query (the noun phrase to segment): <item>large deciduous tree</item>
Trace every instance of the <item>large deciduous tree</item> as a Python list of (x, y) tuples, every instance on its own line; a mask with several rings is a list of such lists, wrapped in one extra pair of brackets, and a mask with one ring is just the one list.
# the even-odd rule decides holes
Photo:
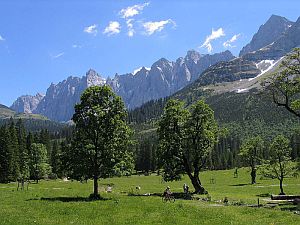
[(217, 135), (217, 126), (216, 122), (214, 118), (214, 113), (212, 109), (203, 101), (199, 101), (191, 107), (191, 111), (188, 117), (187, 121), (185, 125), (185, 140), (184, 165), (186, 171), (197, 193), (204, 193), (205, 191), (201, 184), (200, 180), (199, 175), (200, 170), (204, 168), (207, 162), (208, 157), (213, 148), (216, 141)]
[(284, 107), (290, 112), (296, 116), (300, 118), (300, 48), (295, 48), (292, 52), (285, 57), (281, 63), (279, 70), (275, 73), (274, 73), (272, 77), (266, 80), (265, 85), (267, 89), (272, 96), (274, 102), (279, 106)]
[(200, 180), (199, 174), (201, 169), (205, 167), (207, 158), (216, 140), (217, 134), (217, 127), (214, 117), (213, 110), (201, 100), (191, 107), (190, 112), (184, 108), (183, 102), (176, 100), (170, 100), (167, 103), (163, 114), (159, 123), (158, 136), (159, 134), (159, 146), (162, 164), (164, 171), (163, 178), (167, 181), (177, 180), (181, 178), (181, 174), (186, 173), (189, 177), (195, 189), (195, 193), (199, 193), (202, 194), (206, 192)]
[(84, 176), (86, 178), (93, 178), (94, 182), (94, 191), (92, 195), (95, 198), (99, 198), (98, 183), (98, 179), (107, 177), (111, 175), (116, 167), (116, 165), (122, 161), (122, 156), (126, 155), (127, 158), (128, 156), (127, 152), (129, 151), (131, 131), (127, 124), (127, 113), (123, 102), (119, 96), (116, 96), (108, 86), (94, 86), (85, 90), (81, 97), (80, 103), (75, 106), (75, 113), (73, 116), (73, 120), (76, 125), (75, 138), (73, 142), (73, 153), (71, 153), (69, 163), (72, 173), (77, 178)]
[(297, 171), (296, 164), (292, 162), (291, 153), (292, 149), (290, 148), (289, 141), (287, 138), (282, 135), (280, 135), (275, 138), (271, 144), (270, 149), (270, 159), (266, 161), (265, 166), (263, 172), (263, 174), (269, 177), (275, 177), (279, 180), (280, 184), (280, 195), (285, 195), (284, 191), (283, 190), (283, 182), (284, 178), (294, 175)]
[(242, 158), (242, 159), (247, 166), (250, 166), (251, 170), (251, 183), (254, 184), (256, 183), (256, 178), (257, 166), (261, 163), (263, 148), (263, 140), (261, 139), (262, 138), (258, 136), (253, 138), (248, 139), (243, 143), (240, 151), (240, 155)]

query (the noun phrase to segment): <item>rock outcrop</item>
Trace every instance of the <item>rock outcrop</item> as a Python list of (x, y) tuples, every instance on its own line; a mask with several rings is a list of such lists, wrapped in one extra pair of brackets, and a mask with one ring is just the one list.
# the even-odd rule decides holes
[(86, 75), (81, 78), (75, 77), (70, 76), (65, 80), (57, 84), (56, 85), (52, 83), (48, 89), (45, 96), (37, 107), (32, 113), (41, 114), (47, 117), (52, 120), (59, 121), (69, 121), (72, 117), (74, 113), (74, 105), (79, 102), (82, 92), (87, 88), (91, 86), (100, 85), (105, 84), (105, 80), (93, 70), (91, 68), (86, 74)]
[(239, 55), (242, 56), (250, 52), (256, 51), (274, 42), (290, 28), (293, 24), (294, 23), (285, 18), (280, 16), (274, 15), (272, 15), (265, 24), (261, 25), (259, 29), (255, 35), (253, 37), (250, 43), (243, 47)]
[(135, 108), (150, 100), (156, 99), (168, 96), (174, 93), (187, 85), (197, 79), (204, 70), (218, 62), (223, 61), (228, 61), (234, 58), (230, 51), (219, 53), (212, 55), (202, 55), (196, 51), (190, 49), (185, 57), (181, 57), (176, 60), (176, 62), (171, 62), (164, 58), (160, 59), (153, 64), (150, 69), (142, 68), (137, 72), (135, 74), (131, 73), (123, 75), (116, 75), (114, 79), (108, 79), (107, 84), (111, 86), (115, 92), (117, 94), (121, 96), (125, 102), (128, 108)]
[(44, 97), (45, 96), (39, 93), (34, 96), (28, 95), (24, 95), (18, 98), (13, 104), (10, 108), (18, 113), (33, 113), (36, 109), (39, 104)]
[(300, 16), (297, 21), (287, 29), (284, 33), (280, 35), (278, 39), (264, 47), (256, 51), (247, 53), (248, 54), (243, 55), (243, 58), (254, 61), (267, 60), (265, 59), (272, 60), (276, 60), (282, 57), (288, 53), (294, 48), (300, 46)]

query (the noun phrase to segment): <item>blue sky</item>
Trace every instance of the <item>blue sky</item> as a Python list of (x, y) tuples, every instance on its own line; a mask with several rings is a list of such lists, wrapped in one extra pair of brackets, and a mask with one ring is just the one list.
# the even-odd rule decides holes
[(116, 73), (121, 74), (132, 71), (141, 66), (149, 67), (157, 60), (162, 57), (172, 60), (185, 55), (187, 50), (194, 49), (202, 53), (214, 53), (223, 51), (227, 49), (237, 56), (242, 47), (250, 41), (253, 35), (264, 22), (273, 14), (280, 15), (294, 21), (300, 16), (300, 0), (254, 0), (250, 1), (242, 0), (223, 1), (219, 0), (198, 1), (194, 0), (152, 0), (148, 1), (106, 0), (0, 0), (0, 103), (10, 106), (18, 96), (25, 94), (45, 93), (51, 82), (56, 83), (70, 76), (83, 76), (89, 68), (93, 68), (104, 77), (113, 77)]

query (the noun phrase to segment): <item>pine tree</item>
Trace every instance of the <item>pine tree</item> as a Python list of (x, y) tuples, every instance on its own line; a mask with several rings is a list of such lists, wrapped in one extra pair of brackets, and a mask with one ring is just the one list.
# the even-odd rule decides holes
[(0, 127), (0, 183), (7, 183), (9, 180), (9, 175), (10, 157), (9, 144), (8, 146), (9, 134), (7, 129), (5, 126), (1, 126), (3, 127)]
[(20, 178), (24, 179), (28, 179), (30, 174), (29, 167), (29, 161), (28, 150), (26, 144), (26, 133), (24, 125), (21, 119), (17, 122), (16, 126), (17, 130), (18, 145), (19, 149), (19, 164), (20, 174)]
[(44, 144), (47, 150), (48, 158), (51, 159), (51, 148), (50, 135), (48, 130), (47, 129), (43, 129), (40, 133), (39, 137), (39, 141), (38, 143)]
[(57, 140), (56, 140), (54, 141), (53, 141), (51, 154), (50, 163), (50, 164), (52, 168), (52, 172), (58, 176), (60, 177), (62, 175), (61, 172), (61, 166), (60, 151), (59, 144)]
[(19, 165), (20, 161), (19, 154), (19, 148), (18, 143), (17, 132), (15, 126), (14, 121), (11, 119), (9, 127), (9, 137), (8, 141), (10, 154), (9, 160), (10, 160), (9, 170), (9, 174), (10, 180), (14, 181), (17, 180), (20, 175), (20, 169)]

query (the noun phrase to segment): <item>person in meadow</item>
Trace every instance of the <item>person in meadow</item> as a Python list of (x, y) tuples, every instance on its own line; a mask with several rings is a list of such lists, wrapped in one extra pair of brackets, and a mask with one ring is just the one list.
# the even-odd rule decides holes
[(172, 195), (172, 193), (169, 186), (168, 185), (164, 192), (164, 196), (166, 197)]

